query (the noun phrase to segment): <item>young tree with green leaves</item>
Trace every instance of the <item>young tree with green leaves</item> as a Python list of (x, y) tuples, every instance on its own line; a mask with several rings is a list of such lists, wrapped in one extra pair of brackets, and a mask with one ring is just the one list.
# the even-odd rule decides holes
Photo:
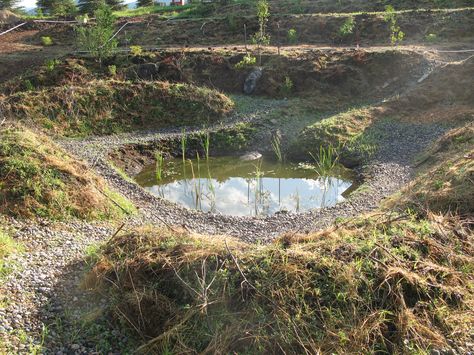
[(79, 0), (78, 3), (79, 12), (82, 14), (86, 14), (93, 15), (96, 10), (100, 8), (104, 4), (109, 6), (114, 11), (121, 10), (125, 8), (126, 6), (122, 0)]
[(255, 33), (252, 39), (255, 44), (257, 44), (259, 53), (259, 65), (261, 65), (261, 46), (270, 44), (270, 36), (266, 32), (267, 25), (270, 15), (269, 6), (267, 0), (258, 0), (256, 7), (257, 11), (257, 16), (259, 25), (259, 29), (257, 33)]
[(137, 3), (137, 7), (144, 7), (153, 6), (154, 4), (154, 0), (138, 0)]
[(389, 25), (390, 32), (390, 36), (391, 44), (394, 45), (398, 44), (402, 42), (405, 36), (405, 34), (397, 23), (396, 13), (394, 7), (388, 4), (385, 8), (384, 19)]
[(73, 16), (77, 13), (77, 9), (74, 0), (38, 0), (37, 5), (38, 9), (40, 9), (42, 14), (45, 14), (55, 16)]
[(105, 59), (111, 57), (114, 53), (118, 43), (116, 39), (112, 38), (114, 34), (115, 26), (115, 17), (114, 17), (110, 6), (103, 4), (94, 12), (95, 21), (95, 25), (83, 25), (76, 28), (78, 47), (88, 52), (101, 63)]
[(0, 10), (4, 10), (9, 9), (9, 10), (13, 9), (17, 6), (18, 2), (18, 0), (0, 0)]

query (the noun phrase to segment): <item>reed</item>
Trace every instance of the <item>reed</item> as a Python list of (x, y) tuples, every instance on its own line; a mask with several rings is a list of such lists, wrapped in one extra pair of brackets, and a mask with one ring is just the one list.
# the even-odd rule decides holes
[(278, 135), (274, 135), (271, 140), (271, 145), (274, 152), (277, 158), (278, 162), (283, 162), (283, 157), (281, 147), (281, 140), (279, 136)]
[(210, 135), (209, 131), (207, 131), (202, 142), (202, 143), (204, 150), (205, 156), (207, 163), (209, 160), (210, 140)]
[(181, 142), (181, 148), (182, 154), (183, 166), (185, 165), (186, 151), (187, 143), (187, 139), (186, 132), (185, 128), (182, 129)]
[(163, 175), (164, 161), (164, 157), (162, 153), (160, 152), (156, 152), (155, 154), (156, 164), (155, 171), (156, 179), (161, 182)]
[(337, 150), (331, 145), (327, 147), (320, 146), (319, 153), (317, 157), (310, 152), (309, 153), (311, 157), (312, 157), (316, 164), (315, 169), (318, 174), (322, 176), (327, 176), (337, 164), (338, 160)]

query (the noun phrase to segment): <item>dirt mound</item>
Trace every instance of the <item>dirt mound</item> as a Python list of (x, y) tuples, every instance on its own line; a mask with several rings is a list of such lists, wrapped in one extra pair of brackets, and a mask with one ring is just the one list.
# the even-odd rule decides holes
[(72, 217), (87, 219), (99, 219), (120, 217), (133, 211), (131, 203), (119, 195), (109, 190), (103, 180), (90, 172), (84, 164), (75, 160), (44, 136), (40, 136), (18, 125), (0, 130), (0, 213), (17, 217), (41, 217), (55, 219), (66, 219)]
[(19, 21), (20, 19), (20, 17), (8, 10), (0, 10), (0, 25), (4, 25), (13, 24)]

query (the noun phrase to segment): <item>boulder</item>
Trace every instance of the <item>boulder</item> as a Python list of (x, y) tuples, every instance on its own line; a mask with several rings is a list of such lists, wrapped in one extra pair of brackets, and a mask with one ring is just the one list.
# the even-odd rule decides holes
[(245, 81), (244, 86), (244, 93), (250, 95), (248, 94), (252, 94), (255, 91), (257, 84), (263, 73), (263, 68), (255, 68), (248, 76)]
[(259, 159), (262, 157), (262, 156), (263, 155), (258, 152), (250, 152), (240, 157), (240, 160), (247, 161), (251, 161)]

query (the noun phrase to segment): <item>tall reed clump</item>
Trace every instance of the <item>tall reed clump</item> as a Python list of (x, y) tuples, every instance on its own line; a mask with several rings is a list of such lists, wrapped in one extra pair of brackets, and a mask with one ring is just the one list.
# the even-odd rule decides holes
[(327, 176), (333, 170), (336, 165), (338, 161), (338, 154), (337, 149), (330, 145), (326, 147), (320, 146), (319, 151), (316, 157), (312, 152), (309, 152), (310, 156), (311, 156), (315, 163), (315, 170), (319, 175), (323, 176)]
[(156, 159), (155, 173), (156, 179), (159, 181), (161, 181), (163, 177), (164, 159), (162, 152), (155, 152), (155, 161)]
[(279, 135), (273, 135), (272, 139), (271, 140), (271, 145), (275, 155), (279, 163), (282, 163), (283, 161), (283, 156), (281, 146), (281, 139)]

